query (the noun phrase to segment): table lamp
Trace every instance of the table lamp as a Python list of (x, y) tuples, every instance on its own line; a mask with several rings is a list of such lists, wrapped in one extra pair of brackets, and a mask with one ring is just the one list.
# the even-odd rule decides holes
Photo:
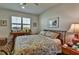
[(76, 39), (77, 37), (79, 40), (79, 34), (78, 36), (79, 30), (79, 24), (73, 24), (69, 27), (71, 28), (67, 31), (72, 33), (76, 34), (74, 35)]
[(69, 28), (68, 32), (73, 33), (74, 33), (74, 37), (77, 39), (74, 39), (74, 41), (79, 42), (79, 24), (71, 24), (70, 29)]

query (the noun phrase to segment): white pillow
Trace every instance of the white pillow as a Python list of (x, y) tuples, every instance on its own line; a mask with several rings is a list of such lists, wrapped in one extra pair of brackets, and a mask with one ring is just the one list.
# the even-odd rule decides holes
[(57, 38), (59, 34), (60, 33), (53, 32), (47, 31), (49, 32), (46, 32), (45, 36), (49, 37), (53, 39)]
[(43, 35), (47, 34), (46, 33), (46, 31), (42, 31), (38, 34)]

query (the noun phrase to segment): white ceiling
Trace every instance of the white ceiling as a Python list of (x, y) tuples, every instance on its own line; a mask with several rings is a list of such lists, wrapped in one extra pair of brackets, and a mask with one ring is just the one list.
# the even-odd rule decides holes
[(0, 8), (11, 10), (16, 11), (27, 13), (38, 14), (40, 14), (52, 7), (56, 5), (58, 4), (56, 3), (39, 3), (39, 5), (37, 6), (32, 3), (27, 3), (26, 7), (24, 8), (26, 9), (22, 9), (19, 3), (0, 3)]

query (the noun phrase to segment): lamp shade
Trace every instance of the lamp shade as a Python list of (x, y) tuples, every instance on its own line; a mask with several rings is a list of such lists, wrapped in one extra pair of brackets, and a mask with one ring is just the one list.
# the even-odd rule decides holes
[(75, 33), (79, 33), (79, 24), (73, 24), (70, 26), (70, 30), (69, 28), (68, 32)]

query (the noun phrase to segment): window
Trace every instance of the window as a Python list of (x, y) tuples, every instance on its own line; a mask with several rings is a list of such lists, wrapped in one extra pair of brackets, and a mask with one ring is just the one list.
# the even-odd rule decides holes
[(30, 28), (30, 18), (23, 18), (23, 23), (22, 21), (23, 29), (26, 28)]
[(31, 19), (30, 18), (26, 18), (22, 17), (24, 18), (13, 16), (12, 15), (11, 24), (12, 31), (20, 31), (18, 30), (28, 29), (26, 28), (30, 29), (30, 25)]

